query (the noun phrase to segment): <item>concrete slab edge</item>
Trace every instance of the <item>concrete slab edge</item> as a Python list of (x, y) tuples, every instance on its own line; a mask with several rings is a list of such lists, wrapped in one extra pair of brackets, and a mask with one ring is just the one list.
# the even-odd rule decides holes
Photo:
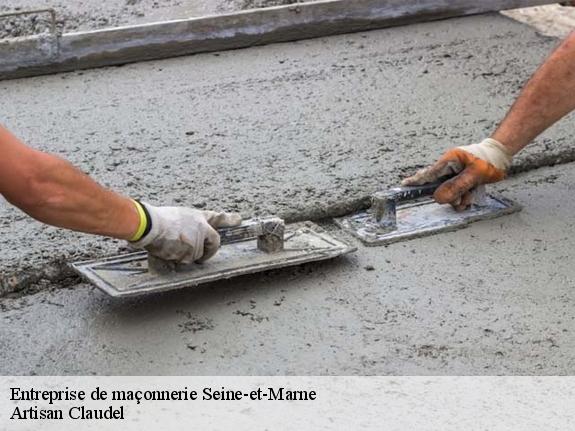
[(538, 5), (556, 3), (548, 0), (454, 0), (447, 2), (443, 0), (420, 0), (406, 2), (402, 0), (323, 0), (314, 2), (266, 8), (227, 14), (76, 33), (68, 33), (60, 36), (51, 34), (8, 40), (0, 42), (0, 80), (11, 79), (152, 60), (208, 52), (244, 48), (252, 46), (299, 40), (448, 18)]
[[(42, 281), (57, 282), (62, 287), (68, 287), (79, 283), (80, 279), (65, 261), (60, 259), (48, 263), (39, 268), (23, 268), (10, 275), (0, 278), (0, 298), (10, 295), (21, 296), (34, 293), (40, 289), (39, 285)], [(296, 208), (278, 215), (288, 223), (296, 223), (305, 221), (320, 222), (328, 219), (345, 216), (357, 211), (368, 209), (371, 201), (371, 190), (370, 194), (354, 199), (333, 203)], [(511, 176), (541, 168), (575, 162), (575, 148), (554, 154), (535, 154), (521, 159), (510, 171)], [(87, 250), (78, 250), (79, 259), (100, 259), (108, 256), (94, 255)]]

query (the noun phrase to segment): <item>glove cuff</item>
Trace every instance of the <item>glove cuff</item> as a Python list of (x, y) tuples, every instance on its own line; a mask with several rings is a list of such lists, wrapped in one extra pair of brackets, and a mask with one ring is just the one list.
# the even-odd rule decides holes
[(155, 239), (158, 234), (158, 228), (157, 223), (154, 223), (152, 215), (154, 211), (154, 207), (149, 204), (134, 200), (142, 219), (138, 232), (139, 236), (135, 236), (134, 240), (129, 241), (132, 246), (136, 248), (143, 248), (150, 244)]
[(461, 147), (457, 147), (471, 154), (476, 157), (489, 163), (501, 171), (506, 172), (509, 168), (512, 162), (512, 158), (505, 146), (496, 140), (489, 137), (478, 144), (475, 144)]

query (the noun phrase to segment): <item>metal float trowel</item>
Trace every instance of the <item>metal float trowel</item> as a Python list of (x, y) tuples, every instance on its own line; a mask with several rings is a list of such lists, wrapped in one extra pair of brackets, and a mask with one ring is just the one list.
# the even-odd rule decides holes
[(367, 246), (374, 246), (390, 244), (396, 242), (459, 229), (473, 222), (490, 219), (520, 211), (521, 206), (514, 202), (500, 195), (487, 193), (484, 186), (477, 187), (473, 192), (474, 196), (473, 205), (465, 211), (457, 212), (449, 205), (440, 205), (433, 200), (432, 195), (445, 179), (421, 186), (412, 186), (398, 187), (385, 191), (375, 193), (372, 197), (372, 205), (370, 209), (345, 217), (334, 220), (336, 224), (359, 239)]
[(149, 256), (147, 252), (138, 252), (97, 260), (78, 262), (71, 265), (73, 269), (103, 291), (114, 297), (124, 297), (171, 290), (274, 269), (334, 258), (355, 251), (355, 248), (327, 234), (318, 225), (308, 222), (292, 227), (286, 227), (283, 220), (275, 218), (246, 221), (240, 226), (219, 230), (222, 245), (216, 256), (204, 263), (181, 266)]

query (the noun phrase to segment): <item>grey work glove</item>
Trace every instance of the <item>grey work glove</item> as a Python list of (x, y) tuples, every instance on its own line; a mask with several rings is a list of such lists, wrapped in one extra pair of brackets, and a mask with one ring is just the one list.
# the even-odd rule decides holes
[(186, 264), (197, 262), (204, 262), (216, 254), (220, 245), (220, 236), (215, 229), (241, 225), (242, 219), (239, 214), (210, 211), (204, 211), (182, 207), (155, 207), (144, 202), (143, 205), (148, 212), (151, 223), (151, 230), (139, 241), (129, 243), (136, 248), (146, 249), (150, 254), (163, 260)]

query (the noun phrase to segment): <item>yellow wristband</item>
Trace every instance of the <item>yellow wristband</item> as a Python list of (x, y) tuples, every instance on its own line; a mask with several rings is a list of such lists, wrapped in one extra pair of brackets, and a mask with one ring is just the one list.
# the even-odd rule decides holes
[(134, 242), (141, 240), (146, 230), (148, 224), (148, 220), (145, 212), (140, 203), (134, 200), (132, 200), (136, 208), (140, 218), (139, 226), (135, 234), (129, 241)]

